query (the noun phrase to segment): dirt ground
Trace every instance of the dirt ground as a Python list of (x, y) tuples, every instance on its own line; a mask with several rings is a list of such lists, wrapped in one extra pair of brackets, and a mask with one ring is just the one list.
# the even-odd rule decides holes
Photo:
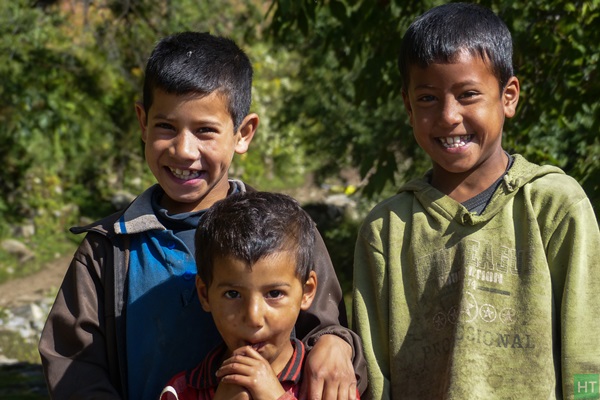
[(55, 293), (61, 283), (72, 257), (72, 254), (67, 254), (48, 263), (43, 269), (36, 273), (22, 278), (15, 279), (5, 283), (0, 284), (0, 307), (15, 307), (30, 303), (36, 300), (44, 297), (51, 293)]
[[(65, 273), (72, 258), (72, 254), (66, 254), (46, 264), (43, 269), (36, 273), (22, 278), (15, 279), (0, 285), (0, 308), (15, 308), (45, 299), (49, 296), (54, 296), (63, 279)], [(43, 375), (41, 364), (20, 361), (15, 363), (4, 364), (0, 362), (0, 398), (18, 400), (50, 400)]]

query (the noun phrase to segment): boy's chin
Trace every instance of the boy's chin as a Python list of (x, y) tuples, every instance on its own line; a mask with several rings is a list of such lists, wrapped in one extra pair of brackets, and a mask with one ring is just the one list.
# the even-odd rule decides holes
[(212, 204), (205, 205), (206, 201), (206, 194), (197, 194), (193, 196), (173, 196), (166, 193), (161, 201), (161, 205), (171, 214), (180, 214), (180, 213), (197, 211), (202, 209), (209, 208)]

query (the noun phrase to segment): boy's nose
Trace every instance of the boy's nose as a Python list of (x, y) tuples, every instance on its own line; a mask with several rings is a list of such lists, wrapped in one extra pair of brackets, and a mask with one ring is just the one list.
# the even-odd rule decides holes
[(193, 133), (187, 130), (183, 130), (177, 134), (174, 145), (174, 149), (176, 153), (177, 157), (187, 159), (194, 159), (198, 158), (198, 152), (197, 139)]
[(246, 312), (245, 321), (248, 326), (255, 328), (261, 328), (264, 324), (264, 300), (252, 298), (248, 300), (246, 307)]
[(449, 126), (453, 126), (459, 124), (462, 120), (461, 110), (461, 106), (459, 102), (454, 99), (446, 99), (442, 105), (441, 116), (441, 120), (443, 124)]

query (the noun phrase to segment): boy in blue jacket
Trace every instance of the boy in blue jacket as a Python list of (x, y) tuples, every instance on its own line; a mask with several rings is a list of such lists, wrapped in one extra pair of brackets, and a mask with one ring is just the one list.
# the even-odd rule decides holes
[[(185, 32), (162, 39), (152, 52), (146, 68), (142, 103), (136, 106), (147, 162), (158, 183), (145, 191), (124, 210), (89, 226), (73, 230), (88, 233), (75, 254), (48, 318), (39, 346), (49, 390), (53, 398), (156, 399), (170, 377), (179, 371), (191, 368), (221, 340), (210, 315), (202, 311), (195, 288), (194, 235), (199, 218), (215, 202), (231, 194), (250, 190), (243, 182), (229, 179), (228, 170), (234, 155), (246, 153), (259, 123), (259, 117), (249, 111), (251, 101), (252, 67), (248, 57), (230, 40), (205, 33)], [(356, 379), (352, 362), (362, 363), (357, 337), (345, 327), (341, 290), (322, 239), (318, 235), (315, 244), (315, 270), (322, 281), (312, 306), (300, 315), (295, 332), (313, 349), (306, 363), (308, 392), (311, 398), (354, 398)]]

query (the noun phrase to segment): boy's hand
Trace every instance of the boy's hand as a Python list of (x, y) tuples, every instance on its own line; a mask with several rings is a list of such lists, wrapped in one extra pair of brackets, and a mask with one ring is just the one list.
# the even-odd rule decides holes
[(300, 395), (300, 400), (328, 400), (347, 399), (352, 400), (356, 399), (356, 387), (357, 383), (352, 363), (352, 349), (349, 344), (342, 339), (332, 334), (327, 334), (320, 337), (312, 349), (308, 354), (305, 364), (303, 379)]
[(248, 391), (244, 387), (232, 384), (229, 384), (221, 381), (218, 386), (214, 396), (212, 400), (252, 400)]
[(216, 373), (217, 377), (221, 378), (221, 383), (237, 385), (246, 389), (250, 393), (252, 400), (270, 400), (277, 399), (285, 393), (285, 392), (270, 364), (255, 350), (251, 346), (247, 346), (235, 350), (230, 358), (226, 359)]

